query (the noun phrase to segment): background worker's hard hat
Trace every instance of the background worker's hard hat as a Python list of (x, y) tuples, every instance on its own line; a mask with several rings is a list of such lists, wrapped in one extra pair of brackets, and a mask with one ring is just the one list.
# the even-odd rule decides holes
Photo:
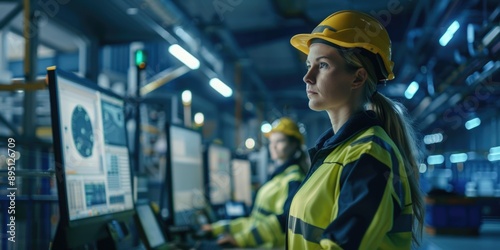
[(266, 137), (269, 137), (270, 134), (276, 132), (280, 132), (288, 136), (291, 136), (295, 138), (302, 144), (304, 144), (304, 138), (302, 134), (299, 129), (298, 125), (291, 119), (287, 117), (283, 117), (278, 120), (274, 122), (273, 122), (271, 131), (265, 134)]
[(388, 34), (384, 26), (375, 18), (367, 14), (356, 11), (349, 10), (336, 12), (326, 18), (309, 34), (298, 34), (292, 37), (290, 43), (296, 48), (306, 54), (309, 54), (309, 47), (312, 39), (321, 39), (341, 47), (348, 48), (362, 48), (378, 56), (376, 63), (384, 65), (374, 65), (378, 66), (381, 80), (390, 80), (394, 79), (393, 67), (394, 63), (391, 60), (391, 42)]

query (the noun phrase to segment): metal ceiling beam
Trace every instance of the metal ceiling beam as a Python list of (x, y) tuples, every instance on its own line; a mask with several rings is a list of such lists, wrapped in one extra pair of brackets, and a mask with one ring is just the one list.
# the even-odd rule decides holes
[(64, 5), (62, 5), (57, 13), (52, 17), (48, 21), (53, 20), (59, 25), (64, 28), (68, 31), (79, 36), (90, 37), (97, 37), (97, 35), (92, 27), (89, 26), (88, 22), (83, 19), (81, 14), (75, 12), (70, 8)]
[[(135, 19), (144, 25), (151, 28), (154, 31), (162, 38), (166, 41), (171, 44), (177, 43), (178, 41), (173, 35), (168, 32), (166, 28), (171, 25), (172, 20), (176, 20), (175, 18), (171, 19), (169, 14), (168, 9), (163, 8), (164, 5), (158, 4), (158, 0), (135, 1), (127, 3), (122, 0), (112, 0), (113, 4), (120, 7), (124, 11), (131, 7), (140, 8), (144, 10), (139, 12), (135, 17)], [(159, 15), (158, 13), (164, 13), (159, 16), (163, 19), (160, 24), (150, 16), (144, 13), (148, 13), (153, 12)]]
[[(430, 109), (426, 110), (425, 114), (434, 113), (438, 115), (444, 114), (449, 107), (455, 107), (457, 103), (458, 103), (471, 92), (474, 92), (474, 97), (479, 99), (484, 95), (486, 90), (491, 92), (491, 89), (486, 89), (489, 87), (485, 87), (485, 92), (477, 90), (478, 84), (483, 82), (490, 77), (500, 70), (500, 61), (495, 61), (490, 69), (484, 71), (478, 74), (475, 78), (470, 78), (472, 79), (469, 84), (461, 88), (451, 88), (450, 91), (446, 91), (437, 98), (429, 105)], [(427, 117), (423, 117), (419, 127), (422, 129), (426, 129), (430, 126), (435, 122), (437, 118), (431, 119), (427, 119)], [(443, 103), (439, 105), (438, 101)], [(488, 95), (492, 93), (487, 92)]]
[(242, 67), (245, 76), (252, 81), (260, 92), (261, 96), (259, 97), (264, 100), (266, 105), (270, 108), (275, 108), (272, 97), (269, 93), (269, 90), (264, 82), (258, 74), (252, 63), (247, 62), (247, 57), (243, 50), (230, 32), (227, 27), (221, 27), (214, 30), (215, 34), (219, 36), (220, 38), (229, 49), (231, 54), (236, 58)]
[[(245, 77), (251, 80), (261, 92), (262, 96), (265, 101), (270, 107), (274, 107), (271, 96), (268, 94), (268, 90), (262, 79), (260, 79), (252, 65), (244, 62), (246, 57), (236, 41), (232, 35), (228, 30), (224, 28), (225, 29), (218, 29), (216, 34), (219, 36), (230, 49), (232, 55), (238, 59), (236, 60), (241, 60), (241, 65), (243, 69)], [(187, 13), (180, 8), (177, 4), (169, 0), (159, 0), (159, 2), (163, 4), (170, 16), (174, 16), (173, 20), (177, 20), (178, 24), (182, 26), (186, 26), (187, 29), (196, 33), (198, 33), (198, 37), (201, 41), (201, 44), (206, 47), (210, 48), (214, 47), (211, 42), (204, 38), (200, 30), (192, 24)]]
[[(435, 2), (428, 0), (418, 1), (415, 10), (412, 14), (408, 27), (405, 34), (407, 34), (402, 42), (402, 47), (394, 54), (398, 56), (392, 61), (399, 62), (404, 62), (404, 58), (408, 55), (407, 51), (412, 51), (419, 52), (424, 44), (429, 42), (429, 38), (434, 36), (429, 36), (429, 33), (434, 32), (437, 24), (448, 6), (450, 0), (437, 1)], [(415, 31), (416, 27), (416, 23), (422, 13), (425, 15), (424, 19), (425, 21), (421, 29), (423, 33), (419, 36), (421, 38), (413, 48), (408, 48), (409, 41), (414, 38), (408, 35)], [(411, 78), (415, 74), (415, 70), (409, 70), (407, 69), (413, 65), (408, 64), (400, 68), (397, 76), (400, 79), (406, 80), (407, 78)], [(413, 66), (418, 67), (422, 61), (426, 59), (426, 52), (417, 57)], [(432, 4), (432, 12), (430, 9)]]
[(184, 65), (175, 69), (170, 68), (159, 73), (154, 77), (152, 77), (157, 79), (148, 83), (140, 89), (140, 96), (144, 96), (153, 91), (159, 88), (165, 84), (185, 74), (191, 70), (191, 69)]
[(16, 127), (11, 124), (1, 113), (0, 116), (0, 123), (2, 123), (12, 132), (16, 139), (17, 138), (20, 136), (18, 131), (17, 131)]
[(285, 39), (290, 39), (293, 35), (301, 33), (308, 33), (314, 29), (314, 25), (302, 24), (298, 24), (300, 25), (286, 26), (286, 25), (278, 27), (268, 29), (264, 30), (260, 30), (240, 32), (233, 32), (233, 36), (238, 43), (241, 48), (246, 48), (258, 46), (271, 43), (276, 40)]
[(5, 26), (11, 22), (23, 9), (23, 5), (22, 3), (18, 3), (3, 19), (0, 20), (0, 30)]
[(109, 45), (116, 44), (123, 44), (125, 40), (126, 41), (137, 41), (139, 36), (140, 37), (140, 41), (145, 42), (152, 42), (164, 40), (164, 38), (160, 37), (157, 35), (146, 32), (143, 33), (145, 34), (141, 34), (133, 33), (135, 34), (128, 33), (124, 33), (120, 32), (118, 33), (106, 33), (101, 39), (101, 44)]
[[(38, 39), (39, 44), (40, 44), (50, 49), (57, 51), (62, 51), (61, 48), (60, 48), (52, 43), (53, 42), (47, 41), (47, 40), (40, 37)], [(9, 31), (21, 37), (23, 37), (23, 31), (14, 27), (11, 27)]]

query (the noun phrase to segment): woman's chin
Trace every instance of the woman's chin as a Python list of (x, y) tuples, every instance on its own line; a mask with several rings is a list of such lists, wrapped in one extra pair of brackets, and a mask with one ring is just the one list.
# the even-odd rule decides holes
[(311, 100), (310, 100), (308, 104), (309, 108), (314, 111), (320, 111), (325, 110), (323, 109), (316, 103)]

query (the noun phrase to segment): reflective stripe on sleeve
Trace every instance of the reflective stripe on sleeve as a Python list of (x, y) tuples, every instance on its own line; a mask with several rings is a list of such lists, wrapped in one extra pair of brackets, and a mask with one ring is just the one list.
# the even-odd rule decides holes
[(322, 235), (324, 231), (324, 229), (315, 226), (307, 223), (298, 218), (291, 216), (289, 216), (288, 227), (294, 234), (298, 234), (303, 236), (304, 239), (311, 242), (317, 243), (319, 244)]

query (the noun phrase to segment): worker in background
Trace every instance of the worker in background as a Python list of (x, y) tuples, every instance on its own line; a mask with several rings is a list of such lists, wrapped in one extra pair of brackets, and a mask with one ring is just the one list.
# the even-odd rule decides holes
[(418, 184), (418, 177), (416, 140), (411, 126), (407, 121), (402, 107), (377, 91), (378, 84), (394, 79), (390, 38), (384, 26), (372, 16), (356, 11), (339, 11), (328, 16), (309, 34), (299, 34), (291, 37), (291, 44), (306, 55), (307, 72), (304, 77), (309, 107), (315, 111), (326, 111), (332, 126), (318, 138), (315, 146), (310, 149), (311, 167), (305, 179), (291, 201), (287, 218), (280, 217), (282, 227), (287, 227), (287, 249), (411, 249), (412, 242), (417, 242), (421, 234), (424, 211)]
[(257, 230), (260, 224), (270, 215), (283, 214), (284, 203), (290, 195), (294, 193), (296, 189), (304, 178), (309, 166), (308, 157), (304, 147), (304, 138), (299, 129), (296, 123), (289, 118), (284, 117), (277, 121), (269, 133), (265, 134), (269, 141), (269, 149), (271, 158), (277, 166), (266, 183), (258, 190), (254, 203), (253, 209), (249, 217), (240, 218), (229, 221), (228, 220), (220, 221), (210, 225), (204, 225), (203, 230), (212, 232), (214, 236), (221, 235), (218, 240), (219, 244), (229, 244), (239, 247), (253, 247), (264, 248), (283, 247), (285, 243), (285, 234), (279, 227), (277, 222), (274, 228), (266, 228), (263, 230)]

